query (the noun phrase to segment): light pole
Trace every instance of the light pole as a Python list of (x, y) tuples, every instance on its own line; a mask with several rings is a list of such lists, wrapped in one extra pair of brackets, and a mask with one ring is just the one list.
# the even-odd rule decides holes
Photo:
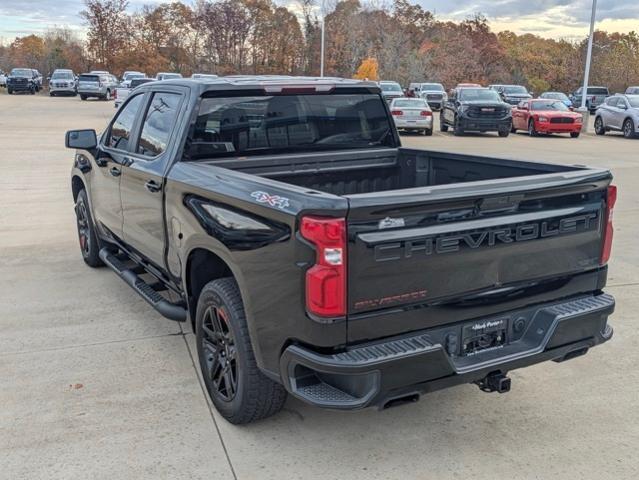
[(321, 24), (321, 51), (320, 56), (321, 54), (320, 63), (320, 77), (324, 77), (324, 59), (325, 37), (325, 17), (326, 16), (322, 15)]
[(588, 43), (583, 87), (582, 92), (581, 105), (580, 110), (584, 116), (583, 131), (587, 133), (589, 117), (587, 114), (586, 102), (587, 104), (587, 94), (592, 56), (592, 52), (594, 35), (594, 29), (596, 17), (597, 0), (593, 0), (590, 27), (590, 33)]

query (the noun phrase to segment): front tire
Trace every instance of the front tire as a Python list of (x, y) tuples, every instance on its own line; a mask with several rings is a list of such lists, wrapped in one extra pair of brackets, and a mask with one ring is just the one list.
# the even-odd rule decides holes
[(445, 123), (445, 121), (443, 117), (443, 109), (441, 113), (440, 111), (440, 131), (444, 133), (448, 132), (449, 127)]
[(533, 120), (531, 119), (529, 122), (528, 130), (529, 134), (531, 137), (535, 137), (539, 135), (538, 134), (535, 128), (535, 125)]
[(499, 130), (498, 133), (499, 137), (504, 138), (508, 137), (511, 134), (510, 129), (502, 129), (504, 130)]
[(287, 394), (283, 386), (266, 377), (257, 366), (250, 339), (242, 299), (237, 283), (231, 278), (222, 278), (210, 282), (203, 287), (198, 300), (196, 318), (196, 339), (200, 366), (206, 388), (214, 405), (223, 417), (233, 424), (244, 424), (268, 417), (280, 411), (284, 404)]
[(464, 130), (459, 123), (458, 119), (456, 117), (455, 122), (453, 129), (453, 134), (456, 136), (463, 136), (464, 134)]
[(630, 139), (635, 138), (635, 126), (633, 120), (629, 118), (630, 119), (626, 119), (623, 125), (623, 133), (625, 138)]
[(85, 190), (81, 190), (78, 195), (75, 208), (76, 214), (76, 220), (81, 251), (83, 259), (87, 265), (93, 268), (101, 267), (103, 263), (99, 257), (100, 244), (96, 233), (89, 206), (88, 198)]
[(87, 96), (80, 94), (80, 98), (82, 101), (86, 101), (87, 100)]
[(580, 136), (580, 132), (571, 132), (570, 134), (571, 138), (579, 138)]

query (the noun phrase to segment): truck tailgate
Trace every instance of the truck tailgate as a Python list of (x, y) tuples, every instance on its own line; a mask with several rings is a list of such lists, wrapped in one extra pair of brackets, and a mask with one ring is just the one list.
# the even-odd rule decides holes
[[(523, 285), (550, 279), (564, 278), (598, 268), (602, 249), (606, 188), (610, 182), (610, 174), (599, 171), (581, 171), (437, 186), (417, 189), (351, 196), (348, 220), (349, 243), (348, 260), (348, 282), (349, 322), (359, 316), (369, 317), (391, 310), (404, 311), (423, 306), (470, 301), (519, 289)], [(386, 324), (383, 332), (369, 332), (371, 336), (401, 333), (408, 327), (397, 321), (397, 332)], [(412, 322), (410, 329), (427, 328), (429, 314), (423, 313), (423, 321)], [(349, 328), (349, 341), (359, 334)], [(453, 316), (448, 316), (449, 323), (457, 320)]]

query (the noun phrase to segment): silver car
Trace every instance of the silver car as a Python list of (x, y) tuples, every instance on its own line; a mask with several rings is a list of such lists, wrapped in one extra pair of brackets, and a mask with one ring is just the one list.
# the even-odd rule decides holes
[(595, 131), (597, 135), (603, 135), (609, 131), (621, 131), (626, 138), (635, 138), (639, 137), (639, 95), (616, 95), (606, 99), (606, 100), (597, 110), (595, 120)]
[(111, 100), (112, 99), (118, 84), (116, 77), (107, 73), (90, 73), (80, 75), (78, 82), (78, 93), (82, 101), (92, 97), (107, 100)]
[(72, 70), (66, 69), (55, 69), (49, 80), (49, 96), (64, 95), (71, 95), (75, 96), (77, 93), (77, 88), (75, 76)]
[(433, 132), (433, 116), (432, 111), (425, 99), (413, 98), (398, 98), (392, 100), (390, 104), (390, 109), (395, 125), (398, 130), (411, 131), (420, 131), (429, 137)]

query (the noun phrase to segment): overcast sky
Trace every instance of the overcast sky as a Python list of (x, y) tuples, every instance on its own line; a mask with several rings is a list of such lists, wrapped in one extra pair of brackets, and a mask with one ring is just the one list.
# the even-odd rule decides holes
[[(576, 39), (586, 37), (592, 0), (411, 0), (438, 14), (438, 18), (460, 20), (480, 11), (488, 17), (495, 30), (512, 30), (518, 33), (533, 33), (548, 37)], [(83, 8), (82, 0), (0, 0), (0, 36), (5, 42), (12, 40), (15, 36), (42, 32), (53, 26), (66, 26), (82, 32), (82, 22), (77, 13)], [(612, 31), (628, 32), (632, 30), (639, 30), (639, 0), (598, 0), (597, 28)], [(146, 4), (160, 3), (164, 0), (130, 0), (131, 10), (135, 10)], [(281, 4), (294, 4), (295, 0), (275, 0)]]

